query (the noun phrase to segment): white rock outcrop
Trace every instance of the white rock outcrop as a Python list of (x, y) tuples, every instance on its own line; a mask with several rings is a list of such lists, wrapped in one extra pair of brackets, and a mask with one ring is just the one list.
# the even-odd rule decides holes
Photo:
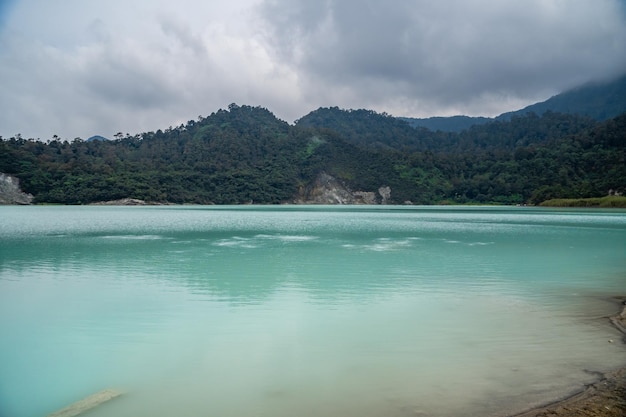
[(19, 180), (15, 177), (4, 173), (0, 173), (0, 204), (5, 205), (28, 205), (32, 203), (33, 197), (31, 194), (24, 193), (19, 186)]
[(301, 188), (294, 203), (299, 204), (385, 204), (389, 202), (391, 195), (391, 188), (387, 186), (380, 187), (377, 193), (369, 191), (353, 191), (346, 185), (336, 178), (322, 171), (311, 185)]

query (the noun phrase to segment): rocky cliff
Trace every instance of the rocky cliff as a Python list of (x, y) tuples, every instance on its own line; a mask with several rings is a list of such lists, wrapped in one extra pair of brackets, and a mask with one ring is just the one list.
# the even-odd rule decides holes
[[(381, 186), (376, 192), (370, 191), (354, 191), (335, 177), (322, 172), (311, 185), (301, 188), (293, 203), (298, 204), (326, 204), (330, 205), (337, 204), (362, 204), (366, 205), (383, 204), (388, 204), (391, 197), (391, 188), (387, 186)], [(32, 203), (33, 196), (22, 191), (19, 186), (19, 181), (16, 177), (0, 172), (0, 204), (7, 205), (27, 205)], [(95, 204), (138, 205), (148, 204), (142, 200), (130, 199), (117, 200), (117, 201), (97, 203)]]
[(19, 186), (19, 180), (11, 175), (0, 173), (0, 204), (4, 204), (27, 205), (32, 203), (33, 197), (32, 195), (22, 192)]
[(377, 192), (365, 191), (353, 191), (346, 185), (334, 177), (326, 173), (322, 172), (310, 186), (301, 188), (294, 203), (301, 204), (387, 204), (391, 196), (391, 189), (387, 186), (381, 186)]

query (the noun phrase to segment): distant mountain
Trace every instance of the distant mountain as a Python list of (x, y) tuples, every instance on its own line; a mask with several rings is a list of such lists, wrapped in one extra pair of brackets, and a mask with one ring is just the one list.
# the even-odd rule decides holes
[(87, 139), (86, 142), (101, 141), (108, 141), (109, 139), (99, 135), (95, 135)]
[(481, 125), (494, 120), (510, 120), (512, 116), (521, 116), (531, 113), (542, 115), (549, 111), (556, 113), (574, 114), (587, 116), (599, 121), (608, 120), (626, 112), (626, 74), (611, 81), (589, 83), (556, 95), (543, 102), (536, 103), (519, 110), (505, 113), (493, 118), (461, 116), (443, 117), (419, 118), (398, 117), (414, 127), (426, 128), (433, 131), (452, 132), (460, 132), (476, 125)]
[(400, 117), (398, 118), (405, 121), (414, 127), (422, 127), (433, 131), (456, 132), (460, 132), (469, 128), (475, 125), (479, 125), (487, 123), (494, 120), (492, 118), (463, 116), (459, 115), (458, 116), (444, 117), (416, 118)]
[(607, 120), (626, 112), (626, 74), (610, 82), (601, 82), (589, 83), (554, 96), (545, 101), (531, 105), (517, 111), (505, 113), (496, 118), (502, 120), (507, 120), (516, 115), (524, 115), (531, 112), (541, 115), (548, 111), (563, 113), (584, 115), (600, 121)]

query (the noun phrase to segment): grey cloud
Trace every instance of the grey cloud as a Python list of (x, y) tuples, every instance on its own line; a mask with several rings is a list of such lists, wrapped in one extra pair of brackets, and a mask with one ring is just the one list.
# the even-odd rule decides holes
[(168, 16), (162, 16), (160, 19), (160, 25), (161, 29), (166, 36), (180, 46), (184, 48), (188, 48), (193, 54), (200, 55), (204, 55), (206, 51), (205, 46), (201, 38), (195, 33), (191, 29), (188, 25), (181, 21)]
[(152, 108), (160, 108), (172, 101), (177, 99), (177, 91), (169, 85), (167, 81), (162, 78), (159, 72), (159, 66), (141, 61), (140, 57), (135, 56), (111, 54), (103, 54), (100, 58), (89, 61), (87, 66), (81, 69), (77, 76), (83, 78), (78, 80), (86, 90), (88, 94), (116, 106), (131, 110), (146, 110)]
[(233, 103), (265, 106), (289, 122), (320, 106), (368, 108), (397, 115), (430, 116), (458, 113), (488, 115), (515, 109), (585, 81), (626, 71), (626, 23), (620, 0), (578, 0), (574, 3), (557, 0), (447, 0), (437, 1), (415, 0), (240, 0), (236, 2), (185, 0), (174, 3), (149, 0), (65, 1), (23, 0), (14, 3), (5, 28), (0, 31), (0, 109), (0, 134), (48, 138), (56, 133), (66, 138), (96, 134), (110, 135), (119, 131), (134, 133), (175, 125)]
[(20, 132), (27, 136), (47, 138), (56, 133), (70, 139), (76, 136), (88, 136), (95, 133), (108, 135), (130, 121), (135, 126), (146, 112), (155, 111), (179, 102), (181, 94), (167, 78), (167, 72), (158, 57), (150, 51), (143, 51), (137, 46), (125, 49), (117, 42), (90, 43), (68, 51), (44, 45), (37, 42), (22, 41), (4, 50), (4, 54), (14, 65), (0, 67), (0, 77), (12, 83), (4, 85), (5, 94), (0, 99), (3, 108), (10, 108), (16, 113), (13, 119), (3, 119), (3, 125), (16, 125), (12, 134)]
[(479, 106), (481, 99), (493, 100), (497, 97), (527, 99), (566, 88), (595, 78), (612, 76), (626, 70), (626, 27), (624, 15), (619, 13), (619, 1), (581, 1), (576, 3), (536, 0), (524, 2), (513, 1), (455, 0), (436, 2), (416, 0), (399, 0), (392, 2), (377, 0), (330, 0), (323, 2), (311, 2), (307, 0), (271, 0), (262, 5), (261, 12), (268, 26), (267, 41), (278, 57), (292, 65), (301, 76), (303, 89), (326, 88), (330, 99), (343, 99), (335, 94), (338, 86), (356, 102), (378, 104), (397, 98), (402, 101), (420, 103), (437, 108)]
[[(25, 137), (51, 138), (54, 133), (68, 139), (99, 134), (109, 136), (119, 131), (133, 134), (180, 124), (199, 115), (206, 115), (233, 102), (269, 106), (276, 105), (288, 110), (293, 108), (293, 95), (289, 92), (294, 74), (286, 74), (271, 61), (259, 43), (245, 34), (229, 32), (222, 23), (197, 23), (203, 19), (197, 16), (178, 15), (155, 9), (151, 18), (141, 22), (141, 37), (136, 26), (129, 32), (126, 27), (105, 14), (100, 18), (87, 19), (72, 29), (67, 27), (61, 43), (53, 36), (47, 37), (34, 31), (9, 33), (0, 37), (0, 60), (11, 65), (0, 65), (0, 77), (3, 93), (0, 97), (0, 107), (6, 109), (0, 115), (0, 134), (8, 136), (20, 133)], [(21, 22), (27, 20), (28, 14), (22, 10)], [(72, 32), (75, 36), (69, 45), (66, 41)]]
[(117, 74), (115, 72), (107, 73), (99, 71), (86, 81), (86, 86), (90, 89), (92, 93), (100, 99), (108, 101), (112, 105), (118, 105), (123, 108), (128, 109), (139, 109), (144, 110), (152, 108), (159, 108), (176, 97), (169, 94), (169, 91), (155, 80), (151, 80), (140, 73), (127, 71)]
[(284, 88), (282, 78), (272, 75), (275, 70), (269, 59), (247, 30), (244, 18), (253, 0), (205, 2), (194, 0), (182, 0), (176, 4), (149, 0), (126, 1), (118, 0), (84, 2), (76, 0), (53, 4), (44, 0), (25, 0), (18, 3), (7, 22), (7, 29), (0, 33), (0, 83), (3, 92), (0, 96), (0, 134), (8, 136), (20, 133), (25, 137), (51, 138), (54, 133), (70, 139), (98, 134), (109, 136), (119, 131), (134, 133), (168, 127), (211, 112), (232, 102), (260, 104), (272, 103)]

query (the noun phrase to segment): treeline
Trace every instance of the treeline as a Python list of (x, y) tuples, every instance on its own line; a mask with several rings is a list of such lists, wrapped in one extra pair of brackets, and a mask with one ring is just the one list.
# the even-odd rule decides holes
[(513, 117), (508, 121), (497, 121), (472, 127), (459, 133), (437, 131), (433, 132), (424, 128), (409, 128), (402, 120), (367, 110), (342, 110), (335, 108), (323, 108), (311, 113), (298, 121), (297, 126), (322, 127), (337, 132), (349, 142), (369, 148), (396, 150), (410, 158), (410, 163), (398, 167), (403, 176), (417, 183), (427, 181), (440, 192), (434, 196), (457, 203), (497, 203), (514, 204), (525, 203), (536, 204), (547, 199), (595, 197), (605, 195), (610, 191), (623, 193), (626, 186), (626, 114), (605, 122), (598, 122), (585, 116), (547, 112), (540, 117), (533, 113)]
[(278, 119), (266, 108), (234, 105), (176, 127), (103, 141), (63, 141), (57, 138), (47, 142), (17, 137), (0, 140), (0, 171), (19, 177), (23, 190), (34, 195), (37, 203), (83, 204), (125, 198), (133, 198), (156, 202), (213, 204), (239, 204), (244, 203), (273, 204), (290, 202), (322, 172), (332, 175), (354, 190), (373, 191), (384, 185), (392, 188), (391, 203), (410, 202), (417, 204), (452, 203), (478, 203), (535, 204), (548, 199), (595, 197), (606, 195), (609, 191), (623, 193), (626, 186), (626, 115), (601, 123), (581, 116), (547, 113), (540, 117), (533, 114), (476, 126), (459, 133), (443, 132), (411, 127), (407, 122), (387, 115), (365, 110), (318, 109), (291, 125)]

